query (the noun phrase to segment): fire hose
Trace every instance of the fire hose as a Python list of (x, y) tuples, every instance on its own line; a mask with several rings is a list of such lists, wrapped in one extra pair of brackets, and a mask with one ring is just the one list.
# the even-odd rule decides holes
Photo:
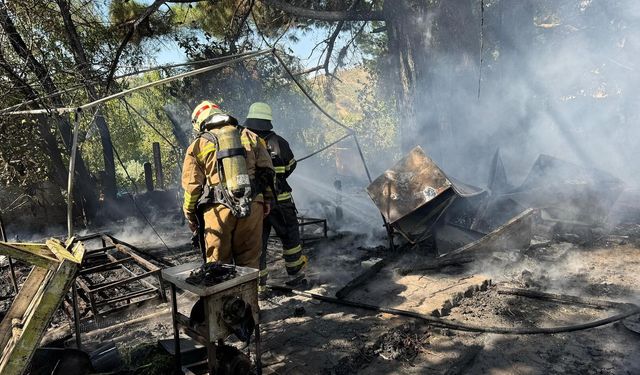
[(555, 295), (539, 292), (533, 292), (517, 289), (502, 289), (498, 293), (518, 295), (528, 297), (574, 304), (582, 304), (591, 306), (624, 308), (624, 310), (615, 315), (585, 323), (573, 325), (553, 327), (514, 328), (504, 327), (493, 327), (477, 326), (460, 323), (411, 311), (396, 309), (330, 297), (308, 292), (296, 290), (290, 287), (278, 285), (271, 285), (270, 289), (313, 299), (325, 302), (378, 312), (418, 319), (431, 326), (459, 331), (483, 333), (524, 335), (541, 334), (551, 334), (573, 332), (603, 326), (629, 317), (640, 313), (640, 307), (635, 304), (583, 299), (579, 297), (571, 296)]

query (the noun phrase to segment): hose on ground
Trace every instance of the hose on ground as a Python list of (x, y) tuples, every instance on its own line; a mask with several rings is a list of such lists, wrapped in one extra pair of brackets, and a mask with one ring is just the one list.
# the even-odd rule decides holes
[[(640, 307), (634, 304), (614, 304), (620, 307), (626, 308), (625, 310), (617, 314), (601, 319), (579, 324), (566, 326), (550, 327), (515, 328), (503, 327), (491, 327), (477, 326), (454, 322), (444, 319), (410, 311), (384, 307), (352, 301), (325, 296), (313, 293), (296, 290), (290, 287), (278, 285), (271, 285), (270, 288), (274, 290), (297, 295), (330, 303), (378, 312), (386, 313), (399, 316), (404, 316), (418, 319), (434, 327), (443, 328), (459, 331), (482, 333), (505, 334), (525, 335), (567, 333), (594, 328), (612, 323), (640, 313)], [(603, 304), (610, 305), (614, 303), (603, 302)]]

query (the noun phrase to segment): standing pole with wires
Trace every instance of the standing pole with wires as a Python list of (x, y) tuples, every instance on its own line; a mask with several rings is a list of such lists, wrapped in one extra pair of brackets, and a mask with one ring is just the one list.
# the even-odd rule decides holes
[[(300, 82), (278, 54), (276, 49), (272, 48), (272, 53), (275, 58), (283, 69), (304, 95), (314, 106), (328, 118), (336, 124), (347, 131), (349, 135), (353, 136), (356, 146), (359, 155), (366, 173), (369, 183), (373, 182), (367, 163), (361, 148), (355, 131), (351, 128), (347, 126), (330, 114), (321, 106), (317, 102)], [(395, 250), (393, 230), (383, 215), (381, 215), (384, 227), (386, 229), (389, 242), (389, 246), (391, 250)]]
[(73, 193), (75, 173), (76, 158), (78, 145), (79, 124), (82, 110), (79, 107), (74, 113), (74, 119), (73, 138), (69, 166), (68, 184), (67, 191), (67, 220), (68, 238), (72, 237), (74, 233), (73, 218)]
[[(9, 267), (10, 271), (10, 275), (13, 287), (16, 295), (18, 294), (19, 290), (16, 277), (14, 265), (12, 260), (11, 257), (7, 257)], [(0, 240), (4, 242), (7, 242), (7, 237), (2, 216), (2, 211), (0, 211)]]

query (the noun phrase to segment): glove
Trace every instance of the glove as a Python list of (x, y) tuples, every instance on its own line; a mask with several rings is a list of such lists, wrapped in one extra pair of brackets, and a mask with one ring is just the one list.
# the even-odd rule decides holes
[(198, 231), (194, 231), (192, 234), (191, 241), (192, 246), (194, 250), (200, 250), (200, 242), (199, 235)]

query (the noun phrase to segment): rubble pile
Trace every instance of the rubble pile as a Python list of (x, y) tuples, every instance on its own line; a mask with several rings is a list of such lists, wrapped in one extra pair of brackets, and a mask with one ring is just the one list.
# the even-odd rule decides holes
[(410, 365), (416, 358), (429, 344), (429, 340), (430, 334), (419, 329), (413, 324), (404, 324), (389, 330), (383, 334), (372, 344), (361, 347), (358, 354), (344, 357), (339, 363), (328, 372), (337, 375), (343, 375), (356, 373), (371, 362), (375, 358), (380, 358), (386, 361), (398, 361)]
[[(510, 185), (499, 152), (495, 156), (486, 189), (465, 184), (446, 174), (419, 147), (368, 186), (367, 191), (403, 245), (394, 253), (382, 246), (365, 246), (366, 236), (346, 232), (304, 245), (311, 258), (307, 287), (324, 296), (336, 295), (332, 303), (340, 300), (373, 308), (410, 312), (462, 324), (520, 329), (565, 326), (608, 317), (613, 311), (600, 307), (540, 300), (499, 292), (505, 286), (526, 290), (586, 296), (620, 303), (639, 293), (633, 285), (640, 285), (636, 270), (640, 265), (636, 250), (640, 242), (640, 215), (627, 202), (631, 200), (621, 181), (604, 172), (581, 167), (541, 154), (520, 186)], [(503, 360), (478, 335), (423, 325), (406, 315), (374, 314), (355, 309), (349, 310), (326, 303), (309, 303), (306, 297), (277, 293), (261, 304), (266, 355), (275, 374), (307, 370), (335, 374), (395, 372), (402, 373), (451, 373), (443, 364), (453, 363), (454, 374), (473, 368), (479, 374)], [(99, 325), (98, 334), (87, 333), (90, 348), (106, 338), (118, 340), (120, 349), (171, 337), (171, 318), (167, 304), (156, 303), (163, 299), (162, 282), (154, 272), (162, 262), (184, 263), (184, 258), (197, 256), (186, 247), (176, 255), (157, 251), (153, 255), (120, 241), (90, 247), (77, 280), (85, 280), (94, 298), (79, 287), (80, 318), (87, 321), (95, 315), (110, 316)], [(583, 341), (570, 345), (571, 355), (588, 362), (590, 353), (604, 353), (611, 358), (611, 369), (622, 369), (635, 349), (599, 348), (596, 337), (604, 332), (611, 343), (619, 339), (610, 328), (580, 334)], [(0, 290), (0, 311), (7, 311), (13, 295), (7, 266), (0, 264), (0, 275), (4, 281)], [(537, 339), (522, 339), (518, 342), (498, 341), (496, 346), (506, 353), (514, 347), (526, 353)], [(277, 270), (281, 249), (276, 241), (269, 241), (269, 267)], [(53, 328), (72, 323), (73, 309), (67, 308), (67, 318), (60, 311), (53, 317)], [(131, 314), (147, 296), (156, 301), (146, 316)], [(213, 278), (231, 278), (234, 271), (218, 265), (208, 271)], [(544, 347), (530, 357), (554, 358), (553, 347)], [(630, 332), (639, 325), (635, 315), (619, 324)], [(92, 310), (92, 303), (113, 302), (114, 311)], [(29, 269), (17, 265), (19, 283), (24, 282)], [(587, 368), (569, 364), (555, 365), (566, 371)], [(563, 339), (554, 336), (547, 339), (559, 348)], [(270, 280), (277, 285), (283, 277), (277, 273)], [(550, 368), (536, 363), (543, 373)], [(316, 343), (307, 348), (301, 341)], [(94, 239), (109, 240), (101, 234)]]
[(393, 230), (411, 243), (417, 243), (433, 237), (439, 257), (466, 252), (498, 251), (502, 249), (521, 250), (529, 248), (534, 234), (572, 242), (587, 242), (603, 232), (614, 204), (623, 191), (624, 185), (622, 181), (605, 172), (590, 168), (586, 168), (546, 155), (540, 155), (533, 165), (528, 175), (520, 186), (514, 187), (507, 182), (507, 175), (498, 150), (495, 154), (486, 190), (459, 181), (445, 173), (420, 147), (416, 147), (404, 158), (378, 178), (366, 190)]

